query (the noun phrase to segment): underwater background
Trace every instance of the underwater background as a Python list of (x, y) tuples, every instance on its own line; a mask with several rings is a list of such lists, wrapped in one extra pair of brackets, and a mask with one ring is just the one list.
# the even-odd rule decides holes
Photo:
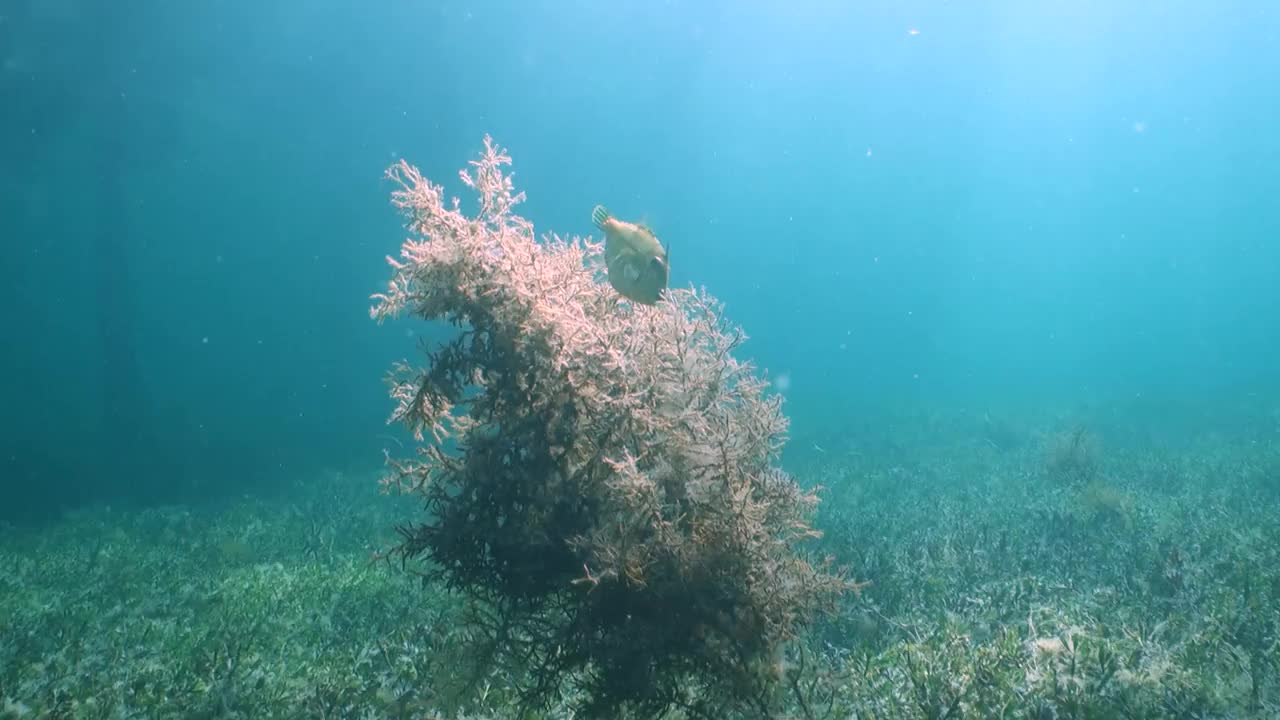
[[(804, 485), (824, 485), (825, 548), (873, 583), (832, 633), (832, 663), (863, 653), (886, 668), (945, 666), (957, 677), (988, 657), (1019, 689), (891, 705), (922, 687), (885, 670), (885, 683), (848, 694), (883, 702), (841, 717), (996, 717), (996, 705), (1015, 717), (1104, 717), (1076, 706), (1041, 705), (1050, 660), (1067, 651), (1040, 636), (1057, 625), (1156, 649), (1107, 676), (1062, 685), (1130, 717), (1275, 717), (1280, 711), (1280, 564), (1280, 174), (1280, 8), (1269, 2), (406, 2), (97, 2), (10, 0), (0, 6), (0, 398), (0, 556), (11, 569), (0, 583), (0, 717), (93, 715), (72, 700), (156, 716), (414, 716), (453, 711), (400, 670), (412, 663), (331, 648), (402, 632), (394, 623), (426, 608), (412, 582), (365, 562), (408, 510), (377, 497), (382, 451), (407, 441), (387, 420), (386, 370), (448, 330), (410, 319), (378, 326), (368, 310), (406, 233), (383, 172), (402, 157), (458, 195), (457, 170), (475, 157), (487, 132), (511, 152), (524, 215), (542, 232), (587, 236), (594, 204), (651, 225), (672, 251), (672, 286), (706, 288), (751, 338), (742, 350), (784, 394), (792, 433), (782, 464)], [(281, 632), (299, 654), (246, 651), (262, 667), (198, 655), (230, 636), (262, 637), (263, 618), (294, 618)], [(396, 646), (412, 662), (435, 663), (439, 653), (406, 630)], [(478, 702), (470, 685), (464, 711), (508, 718), (500, 696)], [(132, 638), (130, 655), (91, 645), (113, 627)], [(951, 555), (962, 544), (1001, 547), (976, 566)], [(350, 673), (335, 691), (309, 661)], [(125, 692), (117, 675), (125, 665), (150, 685)], [(1142, 618), (1166, 618), (1176, 630), (1130, 629)], [(167, 636), (194, 617), (206, 636)], [(936, 545), (927, 558), (895, 554)]]
[(403, 234), (381, 173), (400, 156), (450, 185), (487, 131), (512, 150), (527, 215), (541, 231), (588, 235), (593, 204), (648, 221), (673, 248), (673, 286), (706, 286), (753, 338), (746, 351), (776, 377), (785, 373), (795, 430), (834, 433), (884, 412), (999, 409), (1114, 412), (1154, 428), (1191, 432), (1255, 427), (1252, 414), (1274, 409), (1279, 211), (1276, 207), (1278, 20), (1268, 3), (1076, 3), (1062, 9), (1021, 3), (523, 3), (385, 3), (375, 11), (354, 3), (139, 3), (10, 2), (3, 17), (5, 373), (5, 514), (11, 517), (80, 503), (249, 490), (313, 468), (377, 463), (387, 405), (380, 380), (390, 360), (410, 354), (418, 327), (376, 328), (366, 311)]

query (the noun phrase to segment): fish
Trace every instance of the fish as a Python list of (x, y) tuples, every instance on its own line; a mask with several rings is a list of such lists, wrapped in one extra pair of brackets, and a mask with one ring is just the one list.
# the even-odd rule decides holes
[(597, 205), (592, 212), (592, 222), (605, 234), (605, 259), (608, 281), (619, 294), (639, 304), (654, 305), (663, 297), (669, 283), (669, 249), (661, 244), (651, 229), (644, 225), (627, 222), (612, 216), (604, 205)]

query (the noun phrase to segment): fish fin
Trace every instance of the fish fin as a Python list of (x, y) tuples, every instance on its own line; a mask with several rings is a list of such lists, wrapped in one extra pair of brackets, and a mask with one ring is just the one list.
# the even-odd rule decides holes
[(606, 207), (602, 205), (596, 205), (592, 212), (592, 220), (596, 227), (604, 230), (604, 225), (610, 218), (610, 214)]
[(628, 262), (623, 269), (623, 275), (626, 280), (631, 283), (638, 281), (640, 274), (639, 270), (635, 267), (634, 263)]

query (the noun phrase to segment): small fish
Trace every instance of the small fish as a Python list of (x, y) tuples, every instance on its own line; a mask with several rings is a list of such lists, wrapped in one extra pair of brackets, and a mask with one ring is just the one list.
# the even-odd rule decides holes
[(605, 261), (609, 282), (621, 295), (638, 303), (649, 305), (656, 304), (667, 287), (669, 279), (669, 253), (648, 227), (623, 221), (611, 216), (605, 206), (599, 205), (592, 210), (592, 221), (605, 234)]

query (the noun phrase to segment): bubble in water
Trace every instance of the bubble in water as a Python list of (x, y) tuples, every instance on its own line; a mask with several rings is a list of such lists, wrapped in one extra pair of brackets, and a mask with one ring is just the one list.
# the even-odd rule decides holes
[(783, 372), (774, 380), (774, 385), (779, 392), (787, 392), (791, 387), (791, 376), (789, 372)]

